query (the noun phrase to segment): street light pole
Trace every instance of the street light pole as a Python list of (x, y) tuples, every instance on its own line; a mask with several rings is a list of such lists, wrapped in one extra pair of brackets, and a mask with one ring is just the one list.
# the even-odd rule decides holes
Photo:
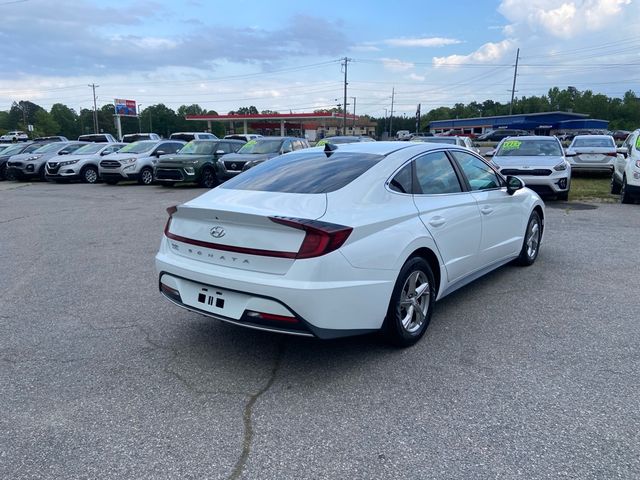
[(142, 104), (138, 104), (137, 107), (138, 111), (137, 112), (138, 116), (138, 120), (139, 132), (137, 133), (141, 133), (141, 110)]

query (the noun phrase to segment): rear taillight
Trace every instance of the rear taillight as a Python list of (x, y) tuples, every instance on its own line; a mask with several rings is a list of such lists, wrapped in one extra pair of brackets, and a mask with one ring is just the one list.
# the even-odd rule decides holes
[(177, 213), (177, 206), (174, 205), (167, 208), (166, 210), (169, 216), (166, 223), (164, 231), (165, 235), (167, 235), (169, 231), (170, 226), (173, 214)]
[(263, 312), (251, 311), (247, 311), (247, 316), (253, 319), (267, 320), (268, 321), (290, 323), (298, 323), (298, 319), (292, 316), (279, 315)]
[(314, 220), (285, 217), (269, 217), (270, 220), (276, 223), (291, 227), (305, 232), (305, 236), (301, 245), (295, 257), (297, 259), (303, 259), (312, 258), (324, 255), (334, 251), (341, 247), (345, 242), (351, 233), (353, 229), (350, 227)]

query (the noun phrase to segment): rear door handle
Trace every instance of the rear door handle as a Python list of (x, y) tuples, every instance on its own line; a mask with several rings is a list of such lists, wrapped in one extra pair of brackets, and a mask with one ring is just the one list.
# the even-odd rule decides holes
[(480, 209), (481, 213), (482, 213), (486, 215), (492, 213), (494, 209), (488, 206), (484, 206)]
[(434, 227), (439, 227), (445, 224), (447, 220), (443, 217), (439, 216), (436, 216), (429, 220), (429, 224)]

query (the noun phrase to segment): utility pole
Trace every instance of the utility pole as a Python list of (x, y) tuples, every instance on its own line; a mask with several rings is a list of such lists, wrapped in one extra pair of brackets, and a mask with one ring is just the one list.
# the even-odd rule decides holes
[(141, 133), (141, 110), (142, 104), (138, 103), (140, 104), (137, 104), (137, 108), (138, 122), (139, 132), (137, 133)]
[(387, 124), (387, 108), (384, 108), (384, 125), (382, 137), (384, 138), (385, 133), (387, 133), (387, 137), (388, 139)]
[(356, 97), (350, 97), (353, 101), (353, 110), (352, 112), (354, 117), (353, 120), (353, 127), (355, 130), (356, 124), (356, 117), (355, 119), (356, 111)]
[(509, 110), (509, 115), (512, 115), (515, 90), (517, 73), (519, 57), (519, 49), (518, 47), (516, 57), (514, 73), (513, 82), (511, 93), (511, 98)]
[(349, 58), (344, 56), (342, 65), (344, 69), (344, 98), (343, 121), (343, 125), (342, 127), (343, 133), (341, 134), (346, 135), (347, 106), (347, 87), (348, 83), (347, 78), (348, 63), (352, 60)]
[(392, 88), (391, 107), (390, 113), (389, 130), (389, 135), (390, 137), (393, 136), (392, 131), (393, 111), (394, 101), (395, 90), (395, 87)]
[(93, 99), (94, 109), (93, 114), (94, 132), (95, 134), (99, 133), (98, 117), (97, 113), (96, 96), (95, 89), (100, 86), (94, 83), (92, 84), (87, 85), (92, 88), (93, 94)]

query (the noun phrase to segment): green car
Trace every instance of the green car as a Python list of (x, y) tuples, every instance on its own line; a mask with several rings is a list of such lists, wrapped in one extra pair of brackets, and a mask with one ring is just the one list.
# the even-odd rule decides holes
[(214, 167), (215, 162), (225, 154), (237, 152), (246, 142), (239, 140), (192, 140), (175, 154), (161, 157), (154, 167), (154, 177), (157, 182), (166, 186), (170, 186), (178, 182), (189, 183), (196, 183), (205, 188), (213, 188), (220, 183)]

